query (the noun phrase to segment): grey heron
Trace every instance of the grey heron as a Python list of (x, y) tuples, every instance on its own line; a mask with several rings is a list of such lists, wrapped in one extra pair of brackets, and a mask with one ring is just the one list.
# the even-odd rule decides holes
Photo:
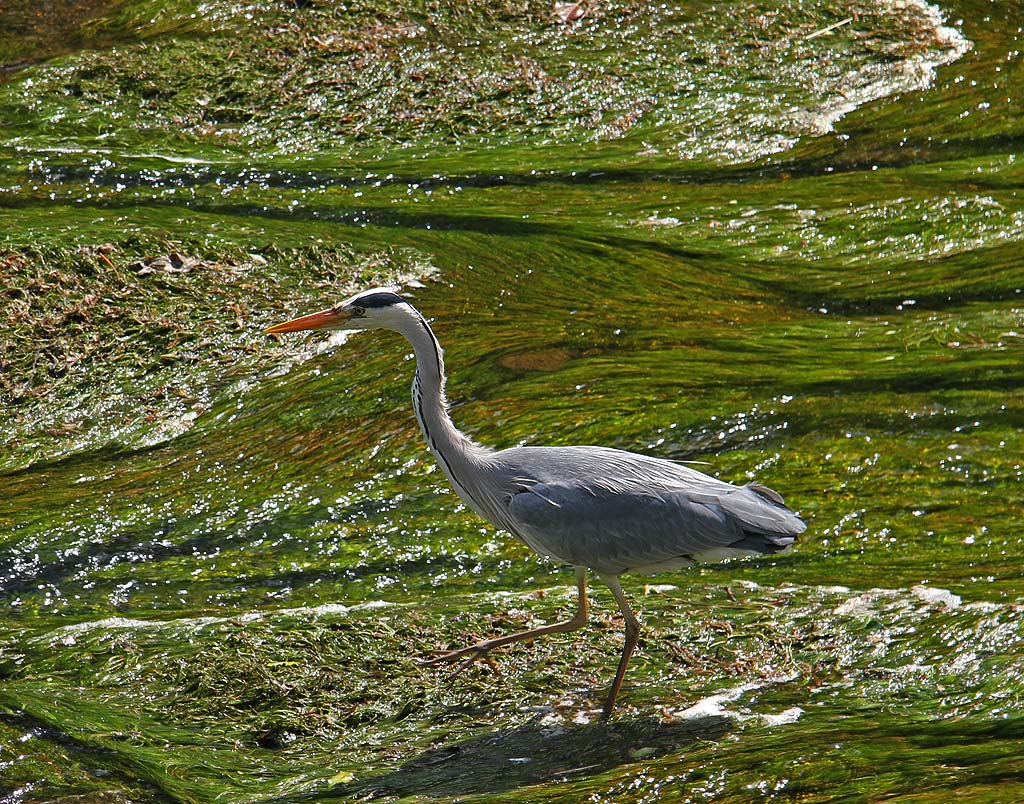
[(417, 364), (412, 386), (412, 405), (427, 444), (462, 502), (486, 520), (516, 537), (538, 553), (574, 567), (578, 595), (575, 613), (568, 620), (480, 642), (457, 650), (450, 650), (423, 662), (430, 665), (461, 660), (466, 664), (498, 647), (548, 634), (575, 631), (588, 623), (587, 572), (593, 570), (610, 588), (625, 621), (625, 640), (616, 674), (604, 704), (603, 717), (610, 717), (641, 628), (619, 583), (620, 574), (671, 571), (702, 561), (717, 561), (738, 556), (776, 553), (789, 547), (807, 526), (776, 492), (753, 482), (738, 487), (669, 460), (601, 446), (525, 446), (497, 450), (478, 444), (457, 429), (449, 415), (445, 394), (446, 377), (441, 346), (423, 315), (405, 299), (387, 289), (372, 289), (355, 295), (333, 307), (267, 328), (268, 334), (308, 330), (392, 330), (404, 336), (412, 346)]

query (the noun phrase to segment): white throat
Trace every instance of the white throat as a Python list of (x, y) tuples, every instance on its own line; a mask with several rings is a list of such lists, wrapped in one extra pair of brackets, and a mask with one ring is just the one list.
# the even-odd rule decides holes
[(412, 345), (416, 359), (416, 371), (412, 386), (413, 407), (428, 446), (463, 502), (486, 519), (494, 522), (497, 512), (492, 510), (494, 503), (476, 481), (485, 472), (484, 459), (494, 451), (476, 443), (457, 429), (449, 415), (445, 391), (446, 376), (444, 368), (443, 351), (426, 320), (409, 305), (397, 329)]

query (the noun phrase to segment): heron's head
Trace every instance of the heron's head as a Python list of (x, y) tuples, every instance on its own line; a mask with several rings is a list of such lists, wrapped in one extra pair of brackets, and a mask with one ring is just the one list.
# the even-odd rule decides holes
[(399, 329), (401, 322), (408, 319), (411, 308), (406, 301), (395, 293), (387, 289), (376, 288), (354, 295), (334, 307), (269, 327), (266, 333), (278, 333), (309, 330)]

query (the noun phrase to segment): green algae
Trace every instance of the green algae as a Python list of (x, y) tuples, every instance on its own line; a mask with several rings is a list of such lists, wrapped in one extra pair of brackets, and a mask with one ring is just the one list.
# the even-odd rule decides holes
[[(947, 9), (975, 48), (928, 81), (931, 68), (963, 51), (908, 5), (881, 18), (881, 6), (745, 4), (730, 17), (707, 6), (594, 5), (579, 24), (560, 26), (545, 4), (454, 7), (265, 3), (234, 4), (130, 3), (95, 25), (121, 42), (20, 71), (3, 89), (4, 319), (5, 456), (0, 515), (0, 780), (13, 801), (483, 800), (488, 801), (1012, 800), (1020, 797), (1021, 679), (1021, 311), (1018, 137), (1019, 42), (1010, 11), (965, 1)], [(604, 443), (688, 461), (733, 482), (755, 479), (781, 491), (811, 525), (792, 554), (625, 582), (645, 625), (617, 718), (595, 722), (622, 639), (611, 595), (596, 584), (591, 629), (502, 652), (456, 676), (414, 664), (432, 651), (556, 620), (573, 606), (567, 574), (486, 527), (460, 505), (424, 452), (408, 402), (407, 347), (392, 336), (264, 340), (263, 325), (331, 304), (354, 286), (410, 278), (437, 279), (410, 291), (446, 345), (456, 421), (484, 443)]]
[[(579, 722), (580, 710), (596, 717), (601, 697), (588, 688), (614, 660), (613, 626), (599, 617), (597, 634), (568, 640), (585, 651), (567, 650), (564, 638), (524, 648), (528, 662), (503, 663), (507, 673), (469, 670), (453, 684), (446, 672), (415, 672), (408, 654), (395, 654), (395, 644), (420, 652), (461, 628), (461, 618), (392, 605), (296, 609), (259, 616), (147, 622), (119, 619), (59, 629), (30, 642), (9, 658), (4, 698), (47, 725), (77, 723), (71, 734), (93, 751), (111, 750), (113, 767), (180, 800), (204, 800), (216, 790), (234, 797), (315, 791), (317, 799), (406, 794), (459, 795), (508, 791), (527, 785), (589, 777), (583, 789), (617, 789), (616, 769), (639, 760), (665, 762), (669, 789), (699, 786), (715, 741), (731, 733), (743, 736), (742, 759), (732, 767), (731, 796), (766, 773), (760, 751), (772, 755), (767, 778), (790, 778), (809, 793), (822, 782), (789, 774), (820, 744), (839, 766), (823, 772), (830, 784), (862, 790), (865, 776), (890, 791), (913, 783), (888, 776), (911, 748), (884, 759), (911, 720), (916, 721), (911, 746), (934, 740), (933, 757), (947, 750), (960, 717), (987, 711), (995, 724), (985, 751), (964, 747), (975, 758), (934, 787), (969, 784), (977, 777), (1012, 780), (1018, 758), (1012, 747), (1021, 734), (1016, 702), (1003, 694), (1005, 679), (1017, 674), (1008, 655), (1020, 644), (1020, 615), (1014, 606), (962, 605), (953, 597), (921, 587), (910, 592), (886, 589), (856, 595), (839, 588), (737, 586), (680, 600), (666, 587), (643, 599), (651, 630), (637, 665), (645, 681), (631, 687), (628, 714), (610, 725)], [(490, 620), (495, 629), (518, 627), (552, 614), (545, 599), (517, 596), (517, 613)], [(522, 701), (566, 677), (572, 685), (520, 726)], [(836, 728), (834, 703), (855, 686), (862, 704)], [(944, 714), (924, 715), (933, 699), (920, 691), (936, 686), (944, 690)], [(699, 684), (714, 697), (692, 710), (690, 687)], [(558, 788), (530, 788), (530, 800), (559, 800)], [(799, 745), (777, 730), (790, 720), (802, 724)], [(489, 763), (505, 764), (517, 756), (511, 775), (488, 773)], [(88, 705), (66, 696), (83, 685), (92, 690)], [(861, 757), (840, 749), (847, 740), (867, 751)], [(478, 596), (472, 621), (488, 619)], [(220, 773), (238, 774), (227, 794)], [(930, 633), (942, 633), (945, 647), (938, 650)], [(38, 679), (21, 679), (31, 667)], [(935, 761), (925, 752), (915, 763)], [(495, 610), (508, 612), (508, 597)], [(141, 711), (160, 712), (155, 722)]]
[[(394, 249), (362, 254), (350, 248), (314, 246), (284, 251), (269, 246), (253, 252), (137, 237), (98, 246), (23, 248), (0, 252), (0, 275), (6, 287), (2, 311), (9, 328), (0, 350), (0, 398), (14, 412), (1, 429), (12, 448), (0, 463), (10, 469), (41, 459), (57, 444), (63, 452), (161, 442), (189, 428), (223, 388), (243, 381), (260, 366), (256, 356), (263, 341), (257, 329), (294, 305), (296, 277), (314, 287), (354, 288), (399, 278), (427, 277), (431, 270), (425, 259)], [(37, 345), (31, 352), (24, 349), (26, 342)], [(220, 323), (230, 316), (233, 327)]]
[[(561, 170), (578, 159), (568, 153), (586, 144), (623, 141), (630, 154), (681, 156), (693, 161), (745, 160), (788, 148), (803, 133), (826, 131), (842, 110), (921, 82), (931, 66), (957, 58), (964, 46), (914, 4), (838, 3), (788, 8), (746, 2), (723, 16), (712, 2), (677, 6), (630, 2), (600, 4), (574, 24), (563, 25), (549, 3), (499, 2), (465, 7), (432, 3), (299, 4), (258, 2), (206, 4), (202, 9), (171, 5), (188, 26), (171, 37), (149, 38), (39, 70), (0, 104), (7, 119), (27, 121), (24, 138), (15, 123), (13, 140), (25, 154), (42, 143), (32, 120), (47, 119), (46, 139), (68, 154), (77, 148), (101, 154), (185, 151), (208, 158), (329, 152), (335, 160), (388, 161), (443, 157), (458, 149), (458, 163), (494, 169), (509, 146), (531, 149), (513, 157), (539, 166), (548, 150)], [(851, 15), (857, 20), (818, 38), (813, 34)]]

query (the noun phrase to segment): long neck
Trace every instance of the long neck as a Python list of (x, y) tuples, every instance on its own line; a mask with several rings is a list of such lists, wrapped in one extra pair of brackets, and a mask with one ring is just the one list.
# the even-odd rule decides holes
[(401, 331), (413, 346), (417, 366), (412, 388), (412, 398), (414, 410), (428, 445), (461, 498), (476, 511), (489, 519), (488, 501), (479, 484), (482, 472), (482, 460), (493, 451), (474, 442), (456, 428), (448, 413), (445, 395), (445, 374), (442, 350), (428, 323), (419, 313), (415, 311)]

